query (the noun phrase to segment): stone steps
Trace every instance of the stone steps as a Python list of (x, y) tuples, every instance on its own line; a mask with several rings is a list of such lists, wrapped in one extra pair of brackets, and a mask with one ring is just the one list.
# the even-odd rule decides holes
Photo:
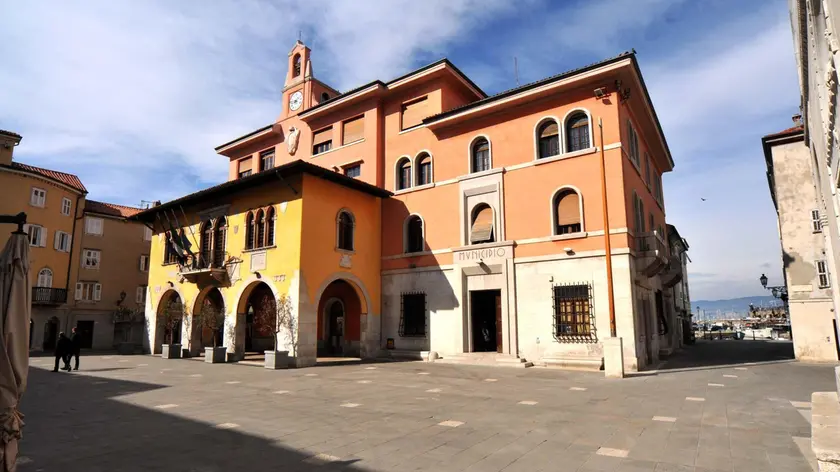
[(438, 358), (435, 362), (454, 364), (475, 365), (498, 366), (525, 368), (532, 367), (534, 364), (523, 358), (517, 358), (502, 354), (494, 353), (465, 353), (461, 354), (448, 355)]

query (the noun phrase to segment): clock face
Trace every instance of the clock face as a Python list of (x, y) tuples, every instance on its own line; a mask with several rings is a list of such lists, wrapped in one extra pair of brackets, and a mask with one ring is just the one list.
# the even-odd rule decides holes
[(301, 107), (303, 98), (301, 91), (295, 91), (291, 96), (289, 102), (290, 109), (293, 111), (297, 110)]

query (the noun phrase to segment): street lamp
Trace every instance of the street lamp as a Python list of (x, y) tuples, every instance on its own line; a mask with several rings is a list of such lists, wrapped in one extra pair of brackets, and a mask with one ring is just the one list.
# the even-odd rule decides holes
[(781, 286), (768, 286), (768, 279), (766, 275), (762, 274), (759, 280), (762, 286), (766, 289), (771, 291), (773, 297), (777, 298), (783, 301), (784, 305), (785, 313), (786, 318), (788, 315), (788, 309), (787, 305), (788, 299), (788, 294), (787, 287), (783, 285)]

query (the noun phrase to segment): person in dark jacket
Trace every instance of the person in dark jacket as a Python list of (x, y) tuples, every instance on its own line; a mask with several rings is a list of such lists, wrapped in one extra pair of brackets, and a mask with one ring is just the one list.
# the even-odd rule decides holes
[(60, 332), (55, 350), (55, 363), (53, 372), (58, 372), (60, 360), (64, 361), (65, 366), (61, 369), (70, 371), (69, 360), (69, 355), (72, 350), (72, 344), (69, 338), (68, 339), (64, 332)]
[(79, 360), (81, 345), (81, 337), (77, 330), (75, 326), (72, 330), (72, 334), (70, 340), (72, 349), (68, 356), (66, 363), (69, 367), (70, 361), (70, 357), (75, 357), (75, 370), (78, 371), (79, 369)]

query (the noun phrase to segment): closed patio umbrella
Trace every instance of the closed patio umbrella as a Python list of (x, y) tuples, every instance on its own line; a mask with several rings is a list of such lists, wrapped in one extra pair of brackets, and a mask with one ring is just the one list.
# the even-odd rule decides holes
[(23, 416), (18, 410), (19, 401), (26, 387), (29, 361), (29, 327), (31, 312), (31, 290), (29, 278), (29, 243), (27, 235), (20, 228), (11, 234), (0, 256), (0, 314), (2, 318), (0, 324), (0, 455), (3, 471), (14, 471), (18, 452), (18, 442), (21, 438), (22, 420)]

